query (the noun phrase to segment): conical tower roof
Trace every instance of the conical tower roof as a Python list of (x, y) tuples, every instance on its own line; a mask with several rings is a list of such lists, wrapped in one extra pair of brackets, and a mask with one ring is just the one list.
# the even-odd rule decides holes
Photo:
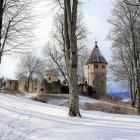
[(95, 46), (88, 60), (87, 61), (86, 65), (90, 64), (99, 63), (108, 64), (106, 60), (99, 49), (97, 45), (97, 42), (95, 42)]

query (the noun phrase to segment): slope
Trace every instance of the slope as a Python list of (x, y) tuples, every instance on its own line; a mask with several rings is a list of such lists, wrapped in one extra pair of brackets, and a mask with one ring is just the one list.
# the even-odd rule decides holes
[(85, 111), (81, 110), (82, 118), (71, 118), (67, 115), (68, 113), (68, 108), (64, 107), (61, 107), (53, 105), (45, 104), (22, 98), (4, 94), (0, 93), (0, 140), (78, 140), (76, 139), (85, 140), (91, 140), (89, 139), (98, 140), (140, 140), (140, 116), (129, 116), (104, 113), (93, 111)]

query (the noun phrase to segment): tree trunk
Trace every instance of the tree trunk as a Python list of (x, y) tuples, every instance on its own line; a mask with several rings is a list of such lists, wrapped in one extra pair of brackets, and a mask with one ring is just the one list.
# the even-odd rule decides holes
[(130, 22), (131, 28), (132, 39), (133, 47), (133, 55), (134, 59), (133, 57), (134, 61), (135, 68), (136, 74), (136, 82), (138, 94), (138, 112), (140, 115), (140, 77), (139, 72), (140, 74), (139, 70), (140, 72), (139, 65), (139, 52), (138, 48), (137, 48), (139, 44), (138, 45), (136, 39), (138, 38), (136, 37), (134, 31), (135, 33), (134, 26), (132, 23), (133, 23), (132, 20), (131, 15), (130, 13), (131, 24)]
[(140, 115), (140, 91), (138, 91), (138, 111)]
[(136, 99), (137, 95), (137, 91), (133, 91), (133, 98), (132, 103), (132, 107), (135, 107), (136, 106), (136, 102), (137, 98)]
[(132, 87), (132, 84), (130, 82), (129, 86), (130, 86), (131, 98), (131, 104), (133, 108), (135, 105), (134, 99), (134, 95)]
[(2, 41), (1, 43), (2, 37), (2, 28), (3, 14), (3, 0), (0, 0), (0, 62), (1, 64), (2, 52), (2, 47), (1, 49), (2, 45), (1, 46)]
[(64, 6), (65, 4), (64, 13), (64, 53), (66, 64), (68, 75), (68, 81), (69, 79), (69, 66), (70, 54), (69, 49), (70, 51), (70, 42), (69, 38), (68, 29), (67, 14), (66, 5), (66, 0), (64, 0)]
[(78, 83), (77, 85), (78, 81), (77, 74), (77, 69), (70, 66), (70, 71), (69, 75), (70, 73), (70, 77), (69, 82), (70, 80), (69, 85), (69, 93), (70, 91), (69, 96), (69, 103), (70, 101), (69, 106), (69, 115), (72, 116), (81, 116), (79, 110), (79, 104), (78, 89)]
[(79, 104), (78, 87), (78, 82), (77, 67), (78, 63), (77, 52), (77, 47), (76, 30), (77, 12), (77, 8), (78, 0), (73, 0), (72, 5), (72, 9), (71, 6), (71, 1), (69, 0), (64, 0), (64, 7), (65, 5), (64, 12), (64, 17), (65, 35), (65, 52), (66, 64), (69, 69), (68, 70), (69, 89), (69, 115), (72, 116), (81, 116), (79, 110)]

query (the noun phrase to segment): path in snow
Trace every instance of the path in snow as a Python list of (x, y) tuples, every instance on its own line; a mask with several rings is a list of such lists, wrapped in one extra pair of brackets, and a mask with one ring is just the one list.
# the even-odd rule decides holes
[(129, 116), (113, 114), (97, 112), (98, 111), (85, 111), (81, 110), (82, 118), (71, 118), (67, 115), (68, 113), (68, 108), (53, 105), (45, 104), (26, 99), (22, 99), (21, 97), (17, 97), (9, 95), (5, 95), (1, 93), (0, 96), (0, 140), (79, 140), (136, 140), (140, 140), (140, 116)]

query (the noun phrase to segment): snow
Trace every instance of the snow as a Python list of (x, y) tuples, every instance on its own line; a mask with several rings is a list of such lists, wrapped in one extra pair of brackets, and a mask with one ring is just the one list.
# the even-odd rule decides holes
[(121, 101), (123, 102), (127, 102), (125, 103), (130, 102), (131, 102), (131, 99), (130, 98), (126, 98)]
[(68, 103), (68, 99), (51, 99), (46, 103), (49, 104), (61, 106), (66, 105), (64, 106), (68, 106), (67, 103)]
[[(75, 117), (68, 117), (68, 108), (64, 107), (37, 102), (24, 98), (0, 93), (0, 140), (79, 140), (136, 140), (140, 140), (140, 116), (130, 116), (114, 114), (105, 113), (94, 111), (88, 111), (80, 110), (82, 116), (81, 118)], [(87, 98), (79, 97), (83, 100), (88, 100)]]
[[(55, 94), (55, 97), (61, 97), (59, 98), (50, 98), (48, 102), (46, 103), (49, 104), (60, 106), (63, 106), (68, 107), (69, 99), (68, 100), (69, 96), (68, 94)], [(79, 107), (80, 109), (84, 109), (85, 107), (85, 102), (91, 102), (94, 103), (92, 102), (96, 103), (94, 102), (99, 103), (100, 101), (87, 97), (81, 96), (80, 94), (79, 99)], [(50, 94), (48, 95), (52, 95), (54, 94)], [(27, 98), (27, 95), (26, 96)]]

